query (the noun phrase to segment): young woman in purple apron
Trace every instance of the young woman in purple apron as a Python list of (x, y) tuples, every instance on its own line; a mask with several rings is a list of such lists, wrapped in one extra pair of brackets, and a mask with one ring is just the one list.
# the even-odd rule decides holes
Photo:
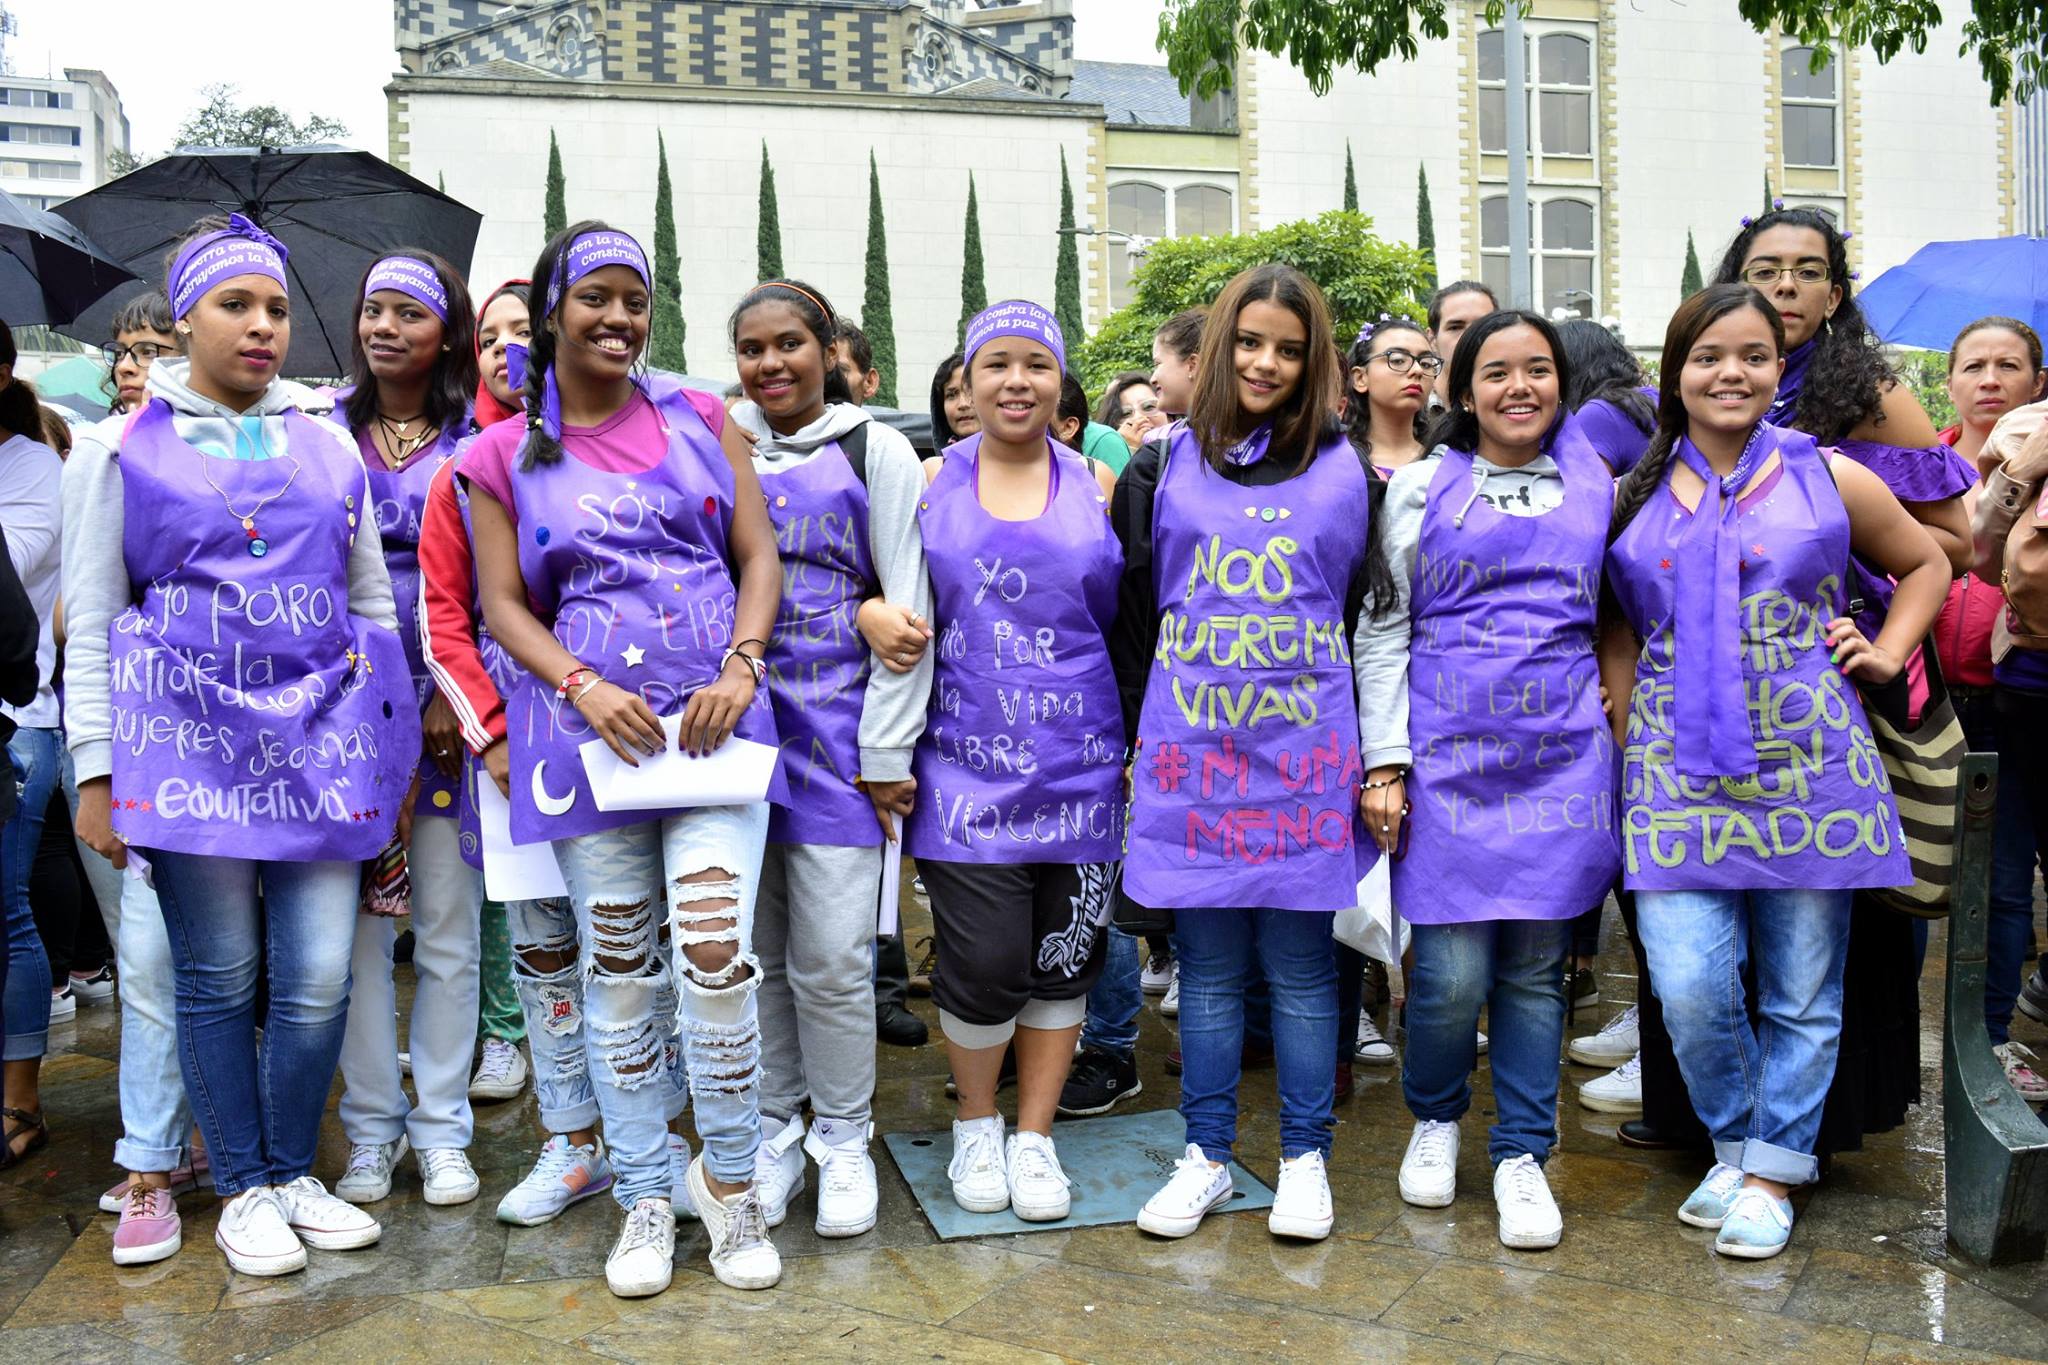
[(1571, 921), (1605, 896), (1621, 865), (1613, 804), (1615, 750), (1601, 706), (1595, 645), (1600, 565), (1612, 503), (1612, 475), (1561, 408), (1569, 373), (1555, 329), (1537, 314), (1499, 310), (1472, 324), (1453, 358), (1444, 445), (1394, 477), (1376, 528), (1395, 584), (1392, 602), (1367, 617), (1359, 652), (1370, 682), (1362, 696), (1366, 828), (1392, 863), (1392, 901), (1414, 926), (1403, 1091), (1416, 1123), (1399, 1173), (1402, 1198), (1413, 1205), (1443, 1208), (1455, 1198), (1459, 1121), (1470, 1107), (1477, 1015), (1487, 1008), (1496, 1117), (1488, 1142), (1501, 1242), (1525, 1250), (1557, 1245), (1563, 1224), (1542, 1169), (1553, 1146)]
[[(65, 592), (70, 630), (67, 675), (71, 746), (81, 775), (78, 831), (90, 846), (121, 863), (130, 847), (148, 858), (171, 942), (181, 1063), (224, 1206), (215, 1240), (240, 1272), (278, 1275), (304, 1267), (306, 1250), (366, 1246), (381, 1233), (376, 1221), (332, 1196), (310, 1175), (318, 1128), (342, 1040), (362, 864), (389, 841), (418, 761), (418, 714), (362, 467), (340, 430), (301, 415), (278, 376), (292, 332), (283, 246), (239, 214), (223, 227), (197, 232), (177, 251), (167, 288), (189, 359), (160, 358), (150, 369), (148, 401), (109, 445), (81, 441), (66, 472)], [(267, 962), (270, 1009), (262, 1021), (253, 1016), (258, 954)]]
[(1271, 264), (1238, 275), (1207, 314), (1192, 409), (1166, 442), (1143, 446), (1118, 484), (1116, 524), (1126, 555), (1115, 656), (1127, 716), (1137, 711), (1127, 891), (1138, 904), (1174, 910), (1179, 961), (1183, 1112), (1189, 1144), (1174, 1176), (1140, 1212), (1139, 1227), (1164, 1237), (1191, 1234), (1206, 1212), (1228, 1200), (1248, 978), (1261, 974), (1269, 987), (1280, 1096), (1282, 1169), (1270, 1227), (1278, 1236), (1326, 1237), (1333, 1217), (1324, 1165), (1331, 1140), (1337, 1033), (1332, 914), (1357, 902), (1357, 883), (1376, 855), (1359, 834), (1359, 725), (1351, 636), (1367, 584), (1369, 507), (1380, 485), (1336, 423), (1336, 349), (1321, 291), (1293, 268)]
[[(1607, 627), (1601, 663), (1624, 749), (1621, 795), (1626, 886), (1636, 894), (1639, 927), (1685, 1083), (1714, 1144), (1715, 1165), (1678, 1214), (1689, 1225), (1719, 1229), (1716, 1250), (1744, 1259), (1777, 1255), (1791, 1235), (1790, 1189), (1817, 1178), (1815, 1147), (1842, 1024), (1843, 976), (1853, 890), (1912, 880), (1895, 805), (1855, 685), (1888, 683), (1934, 619), (1949, 578), (1939, 547), (1871, 470), (1765, 418), (1782, 366), (1783, 323), (1772, 303), (1747, 285), (1714, 285), (1682, 303), (1666, 334), (1657, 435), (1618, 491), (1605, 577), (1625, 619)], [(1871, 640), (1844, 614), (1851, 549), (1897, 583), (1885, 628)], [(1754, 981), (1754, 1023), (1741, 984), (1745, 960)]]
[[(672, 1022), (658, 1011), (666, 936), (675, 944), (683, 1048), (704, 1153), (689, 1163), (683, 1180), (708, 1233), (713, 1272), (733, 1288), (768, 1288), (781, 1274), (754, 1185), (761, 1059), (750, 923), (769, 814), (767, 802), (653, 811), (598, 811), (577, 749), (597, 738), (630, 765), (670, 744), (662, 719), (677, 718), (683, 751), (708, 754), (733, 736), (774, 746), (776, 730), (761, 672), (781, 590), (774, 538), (745, 443), (714, 399), (672, 389), (655, 401), (634, 377), (648, 338), (651, 280), (644, 252), (629, 235), (586, 221), (553, 238), (532, 274), (539, 301), (526, 377), (527, 426), (504, 422), (480, 434), (464, 458), (483, 607), (492, 635), (528, 672), (508, 702), (514, 842), (552, 841), (578, 918), (589, 1062), (626, 1223), (607, 1261), (607, 1282), (621, 1297), (659, 1293), (671, 1280), (675, 1213), (663, 1070)], [(778, 768), (766, 796), (787, 799)]]
[(425, 741), (411, 795), (408, 852), (416, 985), (408, 1035), (416, 1099), (408, 1101), (400, 1081), (393, 958), (397, 921), (389, 916), (364, 914), (356, 927), (349, 1022), (340, 1062), (345, 1088), (338, 1110), (351, 1153), (334, 1192), (354, 1203), (375, 1203), (391, 1193), (396, 1166), (409, 1147), (418, 1159), (425, 1201), (438, 1206), (475, 1199), (481, 1185), (465, 1154), (474, 1128), (468, 1093), (477, 1016), (481, 876), (462, 857), (456, 822), (463, 749), (453, 713), (426, 667), (418, 623), (420, 530), (429, 484), (469, 434), (470, 399), (477, 386), (473, 312), (459, 272), (430, 253), (406, 249), (375, 261), (363, 277), (353, 346), (353, 386), (336, 395), (338, 414), (346, 420), (369, 478), (375, 523), (382, 539)]
[[(1113, 475), (1049, 440), (1066, 359), (1058, 322), (1037, 304), (1013, 300), (984, 309), (967, 327), (964, 368), (980, 430), (925, 463), (929, 484), (918, 506), (938, 630), (930, 712), (914, 757), (915, 800), (903, 837), (929, 889), (939, 961), (933, 992), (958, 1093), (950, 1171), (954, 1201), (970, 1212), (1010, 1211), (1025, 1221), (1056, 1221), (1069, 1213), (1069, 1190), (1050, 1135), (1054, 1113), (1071, 1065), (1090, 990), (1100, 972), (1123, 839), (1123, 730), (1106, 646), (1121, 559), (1106, 519)], [(1018, 1091), (1017, 1129), (1006, 1137), (995, 1094), (1005, 1053), (1015, 1048)]]

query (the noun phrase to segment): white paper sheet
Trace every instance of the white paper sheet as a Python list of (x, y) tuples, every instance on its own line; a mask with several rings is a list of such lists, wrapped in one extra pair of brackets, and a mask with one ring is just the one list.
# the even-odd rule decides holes
[(477, 774), (477, 802), (482, 839), (486, 898), (499, 902), (556, 898), (568, 894), (550, 842), (514, 846), (509, 835), (510, 802), (487, 775)]
[(598, 810), (654, 810), (687, 807), (749, 804), (764, 799), (779, 756), (776, 748), (732, 736), (711, 754), (695, 758), (676, 749), (681, 715), (662, 718), (667, 740), (661, 754), (641, 757), (637, 768), (619, 761), (602, 738), (583, 743), (579, 750)]
[(900, 908), (899, 904), (903, 848), (900, 840), (901, 824), (899, 817), (891, 812), (890, 823), (896, 839), (883, 845), (883, 866), (876, 933), (877, 938), (896, 937), (900, 928)]

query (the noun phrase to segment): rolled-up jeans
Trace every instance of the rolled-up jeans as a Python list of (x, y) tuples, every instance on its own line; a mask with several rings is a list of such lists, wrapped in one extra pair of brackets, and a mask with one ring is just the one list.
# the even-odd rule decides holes
[[(1652, 980), (1694, 1108), (1712, 1139), (1717, 1159), (1751, 1175), (1789, 1185), (1809, 1184), (1819, 1173), (1814, 1151), (1840, 1045), (1844, 970), (1853, 893), (1845, 890), (1637, 891), (1637, 928), (1651, 966)], [(1754, 1024), (1742, 980), (1745, 961), (1753, 965), (1757, 996)]]
[[(760, 1037), (756, 997), (761, 969), (751, 950), (751, 924), (766, 836), (768, 805), (694, 808), (662, 819), (553, 842), (578, 925), (589, 1069), (616, 1175), (614, 1197), (629, 1210), (642, 1198), (667, 1197), (673, 1185), (666, 1139), (665, 1050), (676, 1043), (657, 999), (662, 981), (673, 978), (679, 999), (682, 1049), (707, 1171), (724, 1184), (751, 1184), (759, 1139)], [(730, 946), (732, 961), (719, 971), (706, 971), (689, 958), (690, 947)], [(660, 930), (665, 920), (675, 947), (672, 972), (660, 950)]]
[(46, 1052), (51, 1002), (50, 963), (33, 917), (29, 886), (46, 813), (60, 777), (58, 730), (24, 726), (6, 742), (12, 771), (6, 776), (17, 784), (18, 798), (14, 814), (0, 830), (0, 894), (4, 894), (6, 946), (4, 1006), (4, 1061), (40, 1059)]
[(1142, 1005), (1141, 974), (1137, 939), (1111, 926), (1105, 930), (1106, 951), (1103, 969), (1088, 997), (1086, 1019), (1080, 1041), (1083, 1049), (1099, 1050), (1126, 1059), (1134, 1053), (1138, 1032), (1137, 1018)]

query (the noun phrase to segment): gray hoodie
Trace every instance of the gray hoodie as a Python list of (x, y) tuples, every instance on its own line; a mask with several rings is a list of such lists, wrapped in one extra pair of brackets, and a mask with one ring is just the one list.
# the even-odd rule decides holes
[[(753, 451), (757, 471), (782, 472), (809, 462), (820, 449), (864, 423), (868, 424), (865, 470), (869, 510), (870, 553), (884, 601), (906, 607), (930, 619), (932, 602), (917, 512), (925, 484), (922, 468), (907, 438), (852, 404), (828, 404), (819, 420), (788, 436), (773, 432), (759, 406), (746, 400), (733, 407), (730, 417), (757, 439)], [(904, 674), (893, 673), (877, 658), (872, 659), (859, 728), (861, 777), (882, 783), (910, 777), (912, 751), (925, 725), (934, 658), (928, 648), (915, 668)]]
[[(119, 446), (128, 418), (116, 416), (77, 432), (63, 473), (62, 586), (67, 634), (64, 665), (66, 735), (80, 783), (110, 774), (112, 764), (109, 643), (111, 622), (137, 599), (128, 575), (123, 548), (124, 508)], [(370, 507), (367, 481), (354, 440), (323, 417), (332, 408), (299, 384), (277, 380), (247, 412), (238, 413), (196, 393), (188, 387), (189, 360), (164, 358), (152, 363), (146, 380), (149, 394), (169, 402), (178, 436), (192, 444), (234, 457), (284, 448), (284, 414), (300, 409), (335, 438), (334, 459), (345, 462), (363, 482), (356, 505)], [(392, 587), (374, 524), (353, 540), (349, 558), (348, 611), (394, 631), (398, 628)]]

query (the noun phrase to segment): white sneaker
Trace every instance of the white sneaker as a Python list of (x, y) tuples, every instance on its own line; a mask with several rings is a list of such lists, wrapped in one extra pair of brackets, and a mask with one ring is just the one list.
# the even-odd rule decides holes
[(52, 987), (49, 1021), (55, 1023), (74, 1019), (77, 1012), (77, 996), (67, 982), (66, 986)]
[(702, 1156), (691, 1163), (688, 1175), (691, 1192), (710, 1242), (709, 1259), (716, 1277), (730, 1288), (750, 1290), (772, 1288), (779, 1280), (782, 1268), (779, 1254), (769, 1238), (757, 1192), (752, 1186), (720, 1200), (711, 1193), (704, 1172)]
[(2039, 1060), (2030, 1048), (2018, 1042), (2009, 1041), (1993, 1048), (1994, 1054), (2000, 1062), (2007, 1080), (2027, 1104), (2039, 1105), (2048, 1100), (2048, 1081), (2030, 1064)]
[(528, 1066), (519, 1048), (508, 1041), (496, 1038), (486, 1038), (483, 1043), (479, 1063), (468, 1088), (468, 1097), (472, 1100), (507, 1100), (517, 1097), (524, 1089), (528, 1075)]
[(395, 1167), (409, 1149), (408, 1139), (402, 1135), (391, 1142), (380, 1144), (358, 1144), (351, 1147), (349, 1159), (343, 1175), (335, 1187), (334, 1193), (352, 1204), (362, 1204), (378, 1202), (388, 1197), (391, 1191)]
[(1153, 953), (1148, 955), (1142, 967), (1140, 978), (1142, 994), (1161, 995), (1168, 989), (1176, 973), (1176, 962), (1169, 953)]
[(1456, 1170), (1460, 1142), (1458, 1126), (1452, 1122), (1418, 1120), (1415, 1125), (1399, 1171), (1398, 1183), (1401, 1196), (1406, 1203), (1420, 1207), (1446, 1207), (1454, 1201), (1456, 1188)]
[(876, 1169), (868, 1145), (874, 1129), (870, 1123), (855, 1129), (857, 1136), (836, 1144), (828, 1143), (822, 1130), (815, 1124), (803, 1148), (819, 1165), (819, 1182), (814, 1229), (819, 1237), (840, 1238), (857, 1236), (874, 1228), (878, 1213), (878, 1191)]
[(416, 1149), (426, 1204), (438, 1206), (460, 1205), (474, 1200), (480, 1193), (480, 1180), (463, 1150), (452, 1148)]
[(382, 1228), (379, 1222), (368, 1214), (331, 1194), (320, 1181), (308, 1175), (276, 1188), (289, 1225), (306, 1247), (324, 1250), (351, 1250), (369, 1246), (380, 1240)]
[(1334, 1219), (1333, 1203), (1323, 1156), (1320, 1152), (1312, 1151), (1281, 1163), (1268, 1222), (1272, 1235), (1304, 1240), (1322, 1240), (1330, 1234)]
[(756, 1156), (755, 1181), (767, 1227), (773, 1229), (785, 1222), (789, 1202), (805, 1188), (804, 1140), (806, 1133), (801, 1113), (781, 1122), (765, 1114), (761, 1118), (761, 1134)]
[(1641, 1060), (1637, 1053), (1616, 1069), (1581, 1085), (1578, 1094), (1579, 1103), (1586, 1108), (1597, 1112), (1634, 1115), (1642, 1113)]
[(1585, 1065), (1611, 1068), (1622, 1065), (1639, 1051), (1639, 1008), (1631, 1004), (1625, 1011), (1611, 1019), (1596, 1033), (1571, 1040), (1567, 1050), (1571, 1060)]
[(669, 1201), (654, 1197), (640, 1199), (627, 1214), (620, 1233), (606, 1261), (606, 1280), (613, 1295), (626, 1298), (651, 1296), (662, 1292), (672, 1283), (675, 1223)]
[(91, 974), (82, 975), (76, 972), (69, 973), (68, 984), (77, 1000), (87, 1003), (100, 1003), (112, 997), (117, 989), (113, 965), (109, 962)]
[(1477, 1055), (1487, 1055), (1489, 1048), (1489, 1041), (1487, 1035), (1482, 1031), (1477, 1031), (1475, 1049)]
[(1392, 1065), (1399, 1059), (1394, 1045), (1387, 1041), (1368, 1012), (1361, 1011), (1358, 1028), (1358, 1038), (1353, 1055), (1355, 1061), (1370, 1065)]
[(1495, 1169), (1493, 1183), (1498, 1215), (1498, 1236), (1503, 1245), (1517, 1249), (1543, 1249), (1555, 1247), (1561, 1239), (1562, 1220), (1542, 1167), (1533, 1156), (1525, 1154), (1500, 1163)]
[(1166, 989), (1158, 1010), (1163, 1017), (1176, 1018), (1180, 1012), (1180, 982), (1177, 965), (1173, 976)]
[(953, 1122), (954, 1151), (948, 1169), (954, 1200), (963, 1210), (976, 1213), (994, 1213), (1010, 1206), (1010, 1191), (1006, 1161), (1003, 1117), (999, 1114), (983, 1118)]
[(234, 1271), (251, 1276), (279, 1276), (303, 1270), (307, 1263), (305, 1246), (291, 1228), (276, 1186), (251, 1188), (223, 1203), (214, 1239)]
[(686, 1174), (694, 1156), (687, 1138), (671, 1132), (667, 1138), (671, 1167), (671, 1208), (676, 1218), (695, 1221), (698, 1217)]
[(1207, 1213), (1227, 1202), (1233, 1193), (1233, 1184), (1228, 1165), (1211, 1164), (1197, 1144), (1189, 1144), (1166, 1185), (1147, 1200), (1136, 1220), (1139, 1229), (1161, 1237), (1180, 1238), (1193, 1233)]
[(532, 1170), (500, 1200), (496, 1215), (499, 1221), (517, 1226), (537, 1226), (552, 1220), (574, 1203), (612, 1188), (614, 1176), (600, 1136), (585, 1146), (572, 1145), (565, 1135), (554, 1135), (546, 1142)]
[(1059, 1162), (1053, 1141), (1049, 1136), (1026, 1130), (1020, 1130), (1009, 1135), (1006, 1151), (1008, 1201), (1011, 1212), (1019, 1219), (1032, 1222), (1058, 1221), (1067, 1217), (1071, 1207), (1070, 1184)]

